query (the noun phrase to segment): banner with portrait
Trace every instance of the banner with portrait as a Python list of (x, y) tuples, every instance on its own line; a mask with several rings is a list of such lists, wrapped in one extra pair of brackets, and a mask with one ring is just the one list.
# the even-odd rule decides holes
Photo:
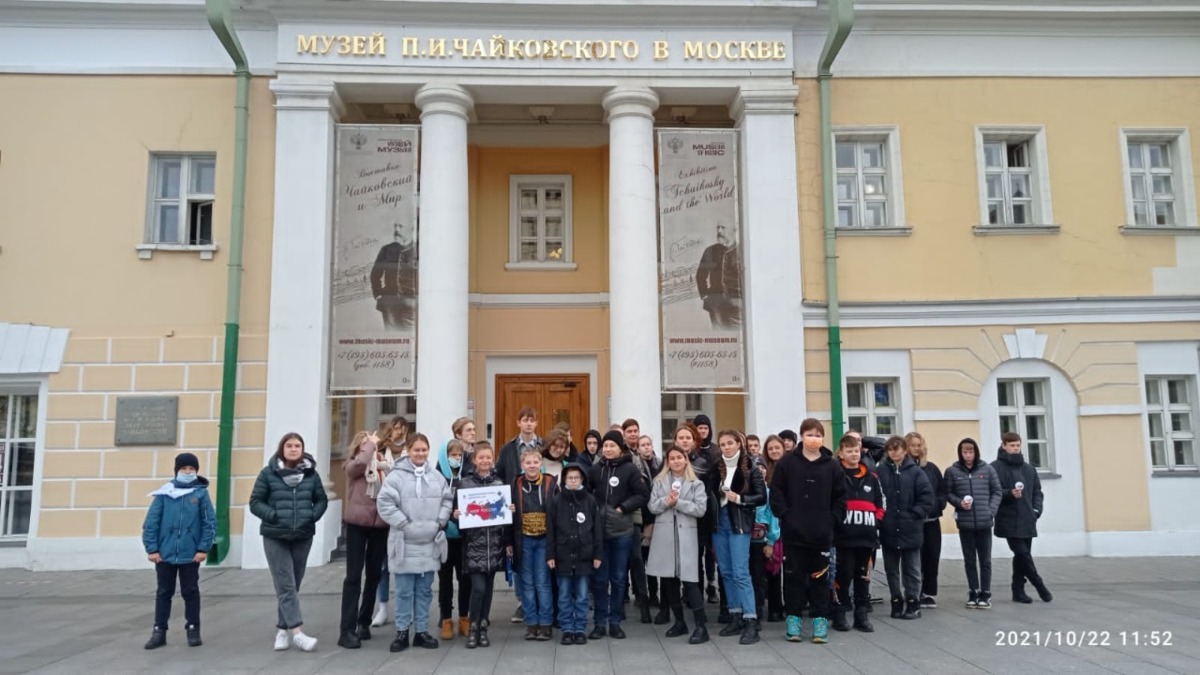
[(330, 390), (374, 390), (413, 391), (417, 310), (417, 179), (419, 127), (412, 125), (337, 125), (335, 195), (333, 230), (331, 363)]
[(662, 316), (663, 388), (669, 390), (743, 389), (745, 377), (742, 320), (742, 260), (738, 173), (738, 135), (736, 130), (663, 129), (658, 131), (660, 243), (660, 307)]

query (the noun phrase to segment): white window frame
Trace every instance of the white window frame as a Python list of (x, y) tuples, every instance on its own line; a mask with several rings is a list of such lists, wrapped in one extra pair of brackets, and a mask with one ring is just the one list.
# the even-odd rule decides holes
[[(509, 257), (505, 267), (509, 271), (532, 270), (574, 271), (578, 268), (573, 256), (573, 192), (571, 175), (541, 175), (510, 175), (509, 234)], [(520, 260), (520, 223), (521, 219), (520, 192), (522, 188), (561, 186), (563, 193), (563, 240), (564, 260), (524, 261)], [(544, 248), (544, 216), (539, 215), (539, 251)]]
[[(1192, 163), (1190, 135), (1188, 128), (1122, 128), (1119, 133), (1125, 209), (1125, 225), (1120, 229), (1124, 232), (1147, 233), (1176, 233), (1180, 230), (1195, 231), (1200, 230), (1198, 226), (1194, 176)], [(1174, 225), (1135, 224), (1134, 201), (1131, 184), (1135, 171), (1131, 166), (1129, 159), (1130, 145), (1139, 143), (1164, 143), (1170, 145), (1172, 154), (1171, 173), (1174, 191), (1175, 221)], [(1146, 165), (1139, 173), (1146, 175), (1152, 172)], [(1152, 205), (1153, 197), (1148, 195), (1148, 200)]]
[[(1015, 416), (1017, 433), (1022, 437), (1023, 451), (1027, 459), (1040, 472), (1055, 473), (1054, 420), (1052, 410), (1052, 384), (1049, 379), (1036, 377), (1005, 377), (996, 379), (997, 413), (997, 422), (1003, 434), (1000, 419), (1007, 416)], [(1026, 415), (1037, 415), (1043, 417), (1046, 436), (1044, 440), (1045, 460), (1043, 465), (1033, 464), (1029, 450), (1030, 442), (1027, 432)], [(1023, 384), (1037, 382), (1043, 387), (1042, 397), (1045, 404), (1041, 406), (1028, 405), (1025, 401)], [(1013, 382), (1014, 405), (1006, 406), (1000, 404), (998, 391), (1000, 384)]]
[[(1059, 226), (1054, 223), (1052, 206), (1047, 147), (1045, 128), (1041, 126), (977, 126), (975, 132), (978, 189), (979, 199), (979, 224), (975, 229), (977, 233), (1010, 232), (1058, 232)], [(1028, 142), (1031, 165), (1028, 172), (1031, 192), (1031, 222), (1020, 224), (1005, 223), (991, 224), (988, 217), (988, 202), (987, 179), (989, 171), (986, 162), (985, 146), (990, 142)], [(1011, 215), (1011, 181), (1007, 179), (1013, 172), (1007, 168), (1003, 170), (1004, 199), (1006, 215)]]
[[(846, 405), (845, 410), (847, 430), (851, 429), (850, 419), (856, 417), (866, 417), (866, 426), (857, 430), (864, 436), (883, 436), (900, 435), (905, 427), (902, 412), (902, 396), (900, 379), (895, 377), (875, 377), (867, 378), (855, 377), (846, 379)], [(892, 386), (892, 407), (876, 407), (874, 395), (875, 385), (887, 383)], [(850, 407), (848, 393), (851, 386), (864, 385), (864, 397), (865, 407)], [(877, 416), (891, 416), (894, 420), (892, 431), (882, 435), (877, 428)]]
[[(664, 426), (661, 431), (663, 436), (661, 450), (665, 451), (674, 440), (674, 434), (679, 425), (693, 419), (696, 415), (703, 414), (713, 417), (715, 412), (715, 398), (713, 394), (709, 394), (694, 392), (673, 392), (663, 391), (660, 396), (676, 396), (676, 410), (668, 410), (663, 406), (660, 414), (661, 419), (673, 419), (676, 423), (669, 428)], [(688, 396), (694, 396), (699, 397), (699, 407), (693, 408), (686, 405)], [(714, 427), (709, 433), (714, 434), (719, 430)]]
[[(857, 175), (858, 212), (861, 223), (862, 207), (865, 198), (863, 170), (857, 166), (854, 170), (838, 169), (836, 165), (836, 144), (840, 141), (858, 143), (875, 142), (884, 144), (884, 164), (883, 171), (886, 189), (886, 214), (888, 225), (881, 227), (871, 227), (858, 224), (849, 227), (837, 226), (837, 234), (909, 234), (911, 230), (905, 215), (900, 139), (898, 126), (855, 126), (833, 127), (835, 186), (836, 190), (836, 175)], [(859, 156), (856, 151), (856, 165)]]
[[(218, 248), (216, 244), (216, 191), (215, 167), (213, 193), (194, 193), (190, 191), (193, 162), (201, 160), (217, 162), (216, 152), (151, 152), (150, 156), (147, 187), (147, 198), (143, 242), (136, 246), (140, 259), (150, 259), (155, 251), (181, 251), (198, 252), (202, 260), (211, 260)], [(186, 237), (191, 203), (208, 202), (213, 205), (212, 242), (204, 244), (189, 244)], [(157, 217), (157, 206), (174, 200), (179, 209), (179, 221), (176, 241), (160, 241)], [(159, 198), (160, 164), (167, 160), (181, 160), (179, 194), (177, 198)]]
[[(0, 543), (24, 543), (36, 533), (37, 521), (37, 509), (39, 509), (41, 476), (40, 458), (43, 451), (41, 439), (42, 433), (45, 401), (38, 388), (25, 388), (0, 387), (0, 398), (10, 399), (6, 417), (3, 421), (3, 435), (0, 435)], [(28, 530), (23, 534), (5, 534), (10, 527), (12, 514), (7, 510), (7, 497), (10, 492), (28, 492), (30, 496), (30, 512)], [(34, 466), (30, 486), (8, 486), (9, 477), (15, 474), (15, 455), (10, 447), (18, 443), (27, 443), (32, 445)], [(15, 427), (15, 407), (10, 397), (23, 396), (33, 398), (37, 408), (33, 422), (34, 436), (9, 436)]]
[[(1196, 473), (1200, 470), (1200, 463), (1196, 463), (1198, 451), (1195, 425), (1198, 418), (1197, 401), (1197, 384), (1195, 375), (1147, 375), (1144, 379), (1146, 390), (1146, 423), (1145, 428), (1150, 449), (1150, 464), (1153, 471), (1163, 472)], [(1168, 397), (1168, 384), (1169, 380), (1183, 380), (1188, 396), (1188, 402), (1181, 404), (1170, 404)], [(1186, 440), (1192, 442), (1192, 465), (1177, 465), (1173, 445), (1175, 440)], [(1170, 418), (1171, 413), (1189, 414), (1191, 430), (1176, 432), (1171, 429)], [(1150, 434), (1149, 418), (1159, 415), (1164, 434), (1162, 438), (1156, 438)], [(1153, 442), (1157, 440), (1163, 442), (1166, 464), (1154, 463)], [(1148, 394), (1151, 386), (1156, 387), (1160, 399), (1157, 405), (1150, 403)]]

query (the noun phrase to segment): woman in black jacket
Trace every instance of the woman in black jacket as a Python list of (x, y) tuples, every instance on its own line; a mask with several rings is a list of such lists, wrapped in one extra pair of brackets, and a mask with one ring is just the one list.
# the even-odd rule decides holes
[(589, 639), (600, 639), (607, 634), (616, 639), (622, 639), (626, 636), (619, 623), (624, 619), (624, 601), (626, 596), (629, 558), (638, 538), (632, 515), (646, 505), (649, 498), (649, 486), (631, 460), (631, 454), (620, 431), (609, 431), (603, 437), (600, 450), (602, 457), (591, 469), (590, 488), (598, 501), (604, 522), (603, 564), (593, 577), (594, 613), (594, 626)]
[[(490, 612), (494, 588), (495, 573), (504, 569), (507, 552), (511, 546), (511, 525), (494, 525), (460, 530), (463, 540), (463, 568), (470, 577), (471, 589), (469, 605), (469, 630), (466, 648), (489, 647), (490, 643), (487, 632), (490, 622)], [(488, 442), (478, 442), (472, 455), (474, 470), (460, 478), (459, 489), (505, 486), (495, 472), (494, 450)], [(457, 507), (451, 515), (456, 522), (461, 514)]]
[(261, 521), (260, 529), (266, 560), (271, 573), (277, 599), (277, 631), (274, 644), (275, 651), (287, 650), (292, 644), (304, 651), (312, 651), (318, 641), (302, 632), (303, 622), (298, 595), (315, 533), (315, 525), (325, 513), (328, 501), (313, 457), (305, 452), (303, 438), (293, 431), (283, 436), (274, 455), (257, 477), (249, 499), (250, 512)]
[(908, 453), (914, 459), (929, 481), (934, 497), (934, 503), (924, 521), (921, 554), (922, 585), (920, 601), (921, 607), (936, 608), (936, 596), (938, 592), (938, 578), (942, 539), (940, 519), (947, 503), (946, 489), (942, 473), (937, 465), (927, 460), (928, 450), (924, 437), (916, 432), (910, 432), (905, 437)]
[(993, 522), (1001, 502), (1002, 490), (995, 470), (981, 459), (978, 446), (974, 439), (964, 438), (957, 446), (958, 461), (946, 469), (945, 477), (948, 499), (954, 508), (969, 589), (967, 608), (990, 609), (992, 565), (991, 560)]
[(892, 598), (891, 618), (917, 619), (921, 615), (919, 595), (921, 586), (920, 551), (922, 543), (924, 521), (934, 504), (933, 491), (926, 476), (908, 453), (905, 438), (893, 435), (886, 443), (886, 458), (878, 467), (880, 483), (886, 498), (886, 509), (880, 528), (880, 537), (884, 555), (886, 573)]
[(749, 557), (750, 541), (757, 507), (766, 503), (766, 489), (760, 468), (745, 449), (744, 439), (740, 432), (726, 429), (717, 434), (721, 460), (717, 463), (719, 509), (717, 530), (713, 536), (719, 568), (726, 590), (731, 621), (718, 635), (725, 636), (741, 633), (740, 644), (758, 643), (760, 626), (753, 587), (749, 575)]

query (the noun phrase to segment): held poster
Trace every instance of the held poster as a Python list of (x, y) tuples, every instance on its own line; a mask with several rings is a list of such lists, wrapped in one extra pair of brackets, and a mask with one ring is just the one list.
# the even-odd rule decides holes
[(738, 201), (738, 136), (735, 130), (664, 129), (658, 132), (661, 267), (660, 271), (663, 354), (663, 386), (665, 390), (743, 389), (744, 385), (742, 313), (742, 261), (740, 215)]
[(337, 139), (332, 280), (331, 390), (413, 390), (417, 308), (417, 186), (418, 126), (384, 126), (338, 125)]
[(512, 512), (509, 507), (511, 503), (511, 486), (505, 485), (474, 488), (461, 488), (457, 490), (457, 509), (459, 513), (458, 526), (460, 530), (497, 525), (512, 525)]

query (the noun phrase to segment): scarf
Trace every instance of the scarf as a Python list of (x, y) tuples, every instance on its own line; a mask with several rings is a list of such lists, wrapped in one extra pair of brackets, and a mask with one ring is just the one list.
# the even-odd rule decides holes
[(303, 481), (305, 470), (309, 465), (306, 457), (294, 468), (289, 468), (283, 459), (279, 459), (277, 463), (278, 468), (277, 472), (281, 479), (287, 487), (295, 488)]
[(394, 466), (394, 458), (390, 447), (388, 447), (385, 452), (383, 459), (379, 459), (379, 452), (372, 453), (372, 458), (369, 463), (365, 475), (366, 485), (366, 494), (371, 499), (376, 499), (386, 474), (391, 471)]

